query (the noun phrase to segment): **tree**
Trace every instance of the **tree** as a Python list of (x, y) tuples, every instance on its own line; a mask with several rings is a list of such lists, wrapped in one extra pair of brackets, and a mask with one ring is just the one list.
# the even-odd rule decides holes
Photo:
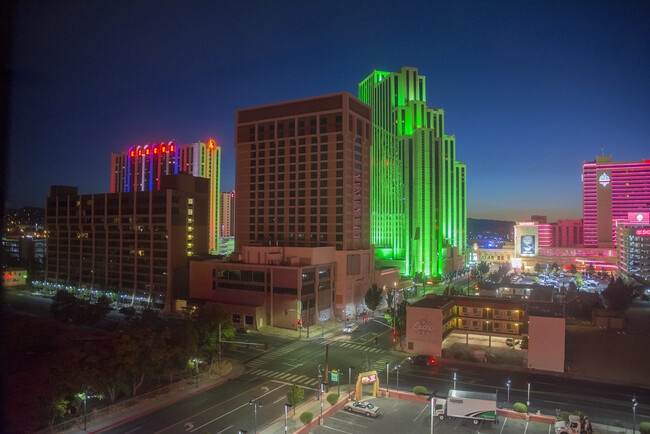
[(543, 269), (542, 265), (538, 263), (536, 263), (534, 267), (535, 274), (536, 273), (541, 273)]
[(575, 278), (575, 282), (578, 288), (581, 288), (583, 284), (583, 281), (580, 275), (576, 275)]
[(419, 284), (423, 284), (425, 281), (425, 277), (424, 279), (423, 273), (419, 272), (415, 272), (414, 275), (413, 279), (414, 283)]
[(560, 267), (558, 263), (555, 262), (551, 264), (551, 269), (552, 271), (556, 271), (560, 269)]
[(294, 411), (294, 416), (297, 404), (304, 400), (304, 390), (298, 385), (294, 384), (287, 392), (287, 399), (288, 403), (292, 406)]
[(373, 313), (374, 318), (375, 311), (381, 302), (382, 290), (374, 283), (367, 291), (365, 295), (365, 301), (366, 305)]
[[(214, 364), (221, 355), (220, 343), (224, 340), (231, 340), (234, 336), (236, 331), (230, 322), (230, 316), (220, 305), (210, 304), (200, 308), (194, 313), (195, 325), (198, 337), (198, 349), (202, 356), (210, 361), (210, 373)], [(218, 334), (221, 329), (221, 335)]]
[(489, 272), (490, 268), (490, 266), (487, 262), (483, 261), (481, 261), (478, 265), (477, 263), (476, 269), (479, 274), (479, 275), (481, 279), (483, 275)]
[(572, 293), (576, 293), (578, 290), (578, 288), (575, 282), (570, 280), (568, 288), (568, 292)]
[(608, 308), (625, 310), (636, 296), (635, 291), (631, 285), (627, 284), (619, 277), (615, 280), (610, 281), (608, 287), (602, 292), (602, 296)]
[(100, 296), (97, 302), (93, 304), (86, 300), (78, 298), (73, 294), (65, 290), (58, 290), (54, 297), (49, 311), (61, 322), (72, 322), (76, 324), (93, 325), (100, 321), (111, 309), (110, 302), (106, 296)]
[(577, 273), (577, 269), (575, 265), (576, 264), (571, 264), (569, 271), (570, 272), (568, 273), (575, 274)]
[(387, 291), (386, 299), (388, 308), (392, 311), (394, 299), (394, 295), (392, 291)]

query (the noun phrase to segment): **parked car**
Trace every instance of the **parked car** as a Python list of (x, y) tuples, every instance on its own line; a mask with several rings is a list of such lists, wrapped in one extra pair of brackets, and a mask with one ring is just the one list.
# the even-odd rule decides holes
[(435, 359), (430, 355), (417, 355), (415, 356), (409, 357), (410, 362), (415, 365), (418, 365), (431, 366), (435, 364)]
[(350, 324), (346, 324), (343, 330), (344, 333), (351, 333), (357, 330), (358, 328), (358, 324), (354, 323), (348, 323)]
[(507, 338), (505, 341), (506, 345), (509, 347), (513, 347), (514, 345), (514, 339), (512, 338)]
[(365, 415), (369, 417), (375, 417), (379, 415), (380, 409), (372, 404), (366, 401), (351, 401), (346, 404), (344, 408), (346, 411), (359, 413)]

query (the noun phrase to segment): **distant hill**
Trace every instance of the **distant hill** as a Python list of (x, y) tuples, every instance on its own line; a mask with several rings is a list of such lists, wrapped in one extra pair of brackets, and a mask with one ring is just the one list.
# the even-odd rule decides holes
[(468, 236), (471, 237), (480, 234), (490, 233), (501, 234), (513, 233), (514, 221), (507, 221), (483, 219), (479, 219), (467, 218), (467, 226)]

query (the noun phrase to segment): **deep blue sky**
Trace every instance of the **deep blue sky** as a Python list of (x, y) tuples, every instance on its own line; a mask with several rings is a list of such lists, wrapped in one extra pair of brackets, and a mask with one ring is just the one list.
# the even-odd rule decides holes
[(15, 16), (14, 71), (7, 207), (43, 206), (51, 184), (78, 185), (82, 193), (109, 192), (110, 155), (132, 145), (172, 139), (184, 144), (213, 137), (222, 147), (222, 191), (234, 188), (234, 119), (235, 109), (341, 91), (357, 94), (357, 85), (374, 69), (394, 72), (404, 65), (417, 67), (427, 78), (427, 103), (446, 110), (446, 132), (457, 137), (457, 158), (468, 165), (468, 214), (478, 218), (524, 219), (531, 214), (545, 214), (552, 218), (581, 218), (581, 163), (598, 155), (601, 147), (616, 160), (650, 159), (650, 1), (425, 1), (421, 2), (291, 1), (124, 1), (70, 0), (61, 2), (19, 1)]

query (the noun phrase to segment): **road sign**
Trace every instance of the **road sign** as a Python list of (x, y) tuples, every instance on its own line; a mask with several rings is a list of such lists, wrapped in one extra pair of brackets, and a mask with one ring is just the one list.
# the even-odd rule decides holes
[(337, 370), (334, 370), (330, 371), (330, 380), (333, 382), (338, 382), (339, 380), (339, 373)]

